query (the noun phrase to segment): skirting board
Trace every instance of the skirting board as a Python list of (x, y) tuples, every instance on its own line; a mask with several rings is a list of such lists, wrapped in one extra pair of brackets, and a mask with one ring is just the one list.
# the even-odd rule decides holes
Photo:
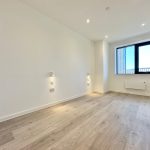
[(92, 93), (103, 95), (110, 93), (112, 91), (102, 92), (104, 93), (95, 91)]
[(116, 93), (125, 94), (135, 95), (139, 96), (150, 97), (150, 95), (137, 93), (133, 92), (123, 91), (117, 91), (119, 90), (116, 91), (112, 90), (108, 92), (112, 93)]
[(86, 95), (86, 93), (76, 96), (73, 96), (69, 98), (64, 99), (53, 103), (51, 103), (44, 105), (32, 108), (32, 109), (25, 110), (17, 113), (6, 116), (0, 118), (0, 122), (2, 122), (15, 118), (28, 114), (30, 114), (30, 113), (38, 111), (44, 109), (54, 106), (58, 104), (62, 104), (61, 103), (73, 100), (77, 98), (79, 98)]
[(140, 96), (150, 97), (150, 95), (144, 93), (142, 94), (135, 92), (137, 93), (133, 92), (125, 91), (119, 91), (112, 90), (108, 91), (104, 93), (96, 92), (92, 92), (98, 94), (103, 95), (111, 93), (114, 93), (127, 94)]

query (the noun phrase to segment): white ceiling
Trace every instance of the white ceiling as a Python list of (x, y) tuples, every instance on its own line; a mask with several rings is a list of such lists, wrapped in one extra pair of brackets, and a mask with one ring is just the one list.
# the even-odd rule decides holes
[[(104, 39), (105, 35), (109, 36), (108, 40), (111, 42), (142, 34), (145, 33), (150, 32), (150, 0), (21, 0), (25, 3), (29, 5), (52, 18), (63, 24), (87, 37), (92, 40), (100, 40)], [(90, 24), (87, 24), (86, 21), (87, 17), (91, 20)], [(141, 27), (141, 23), (146, 23), (146, 27)], [(107, 12), (106, 7), (111, 7)]]

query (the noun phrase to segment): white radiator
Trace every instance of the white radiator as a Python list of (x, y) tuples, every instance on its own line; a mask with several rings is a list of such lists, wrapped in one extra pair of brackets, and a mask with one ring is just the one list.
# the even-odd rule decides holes
[(142, 90), (146, 90), (146, 82), (142, 80), (140, 81), (141, 80), (134, 81), (136, 80), (126, 80), (124, 84), (125, 84), (125, 88), (128, 89)]

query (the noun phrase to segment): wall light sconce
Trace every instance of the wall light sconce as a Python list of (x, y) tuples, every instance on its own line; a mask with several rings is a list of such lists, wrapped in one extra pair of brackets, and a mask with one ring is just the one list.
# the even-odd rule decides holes
[(49, 90), (50, 92), (54, 92), (55, 90), (55, 84), (56, 80), (55, 82), (55, 76), (54, 72), (49, 72), (48, 76), (49, 78)]
[(91, 82), (91, 77), (89, 73), (87, 73), (86, 80), (87, 86), (90, 86)]

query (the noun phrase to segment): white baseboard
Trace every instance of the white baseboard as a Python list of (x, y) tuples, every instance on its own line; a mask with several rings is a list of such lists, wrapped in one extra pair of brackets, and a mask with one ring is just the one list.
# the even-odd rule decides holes
[(110, 92), (118, 93), (125, 94), (129, 94), (133, 95), (142, 96), (150, 97), (150, 94), (142, 93), (136, 92), (138, 91), (135, 92), (129, 91), (115, 90), (110, 90)]
[(2, 117), (0, 117), (0, 122), (3, 122), (11, 119), (25, 115), (30, 113), (35, 112), (40, 110), (45, 109), (49, 107), (54, 106), (61, 103), (73, 100), (77, 98), (79, 98), (86, 95), (86, 93), (76, 96), (72, 96), (72, 97), (61, 100), (51, 103), (36, 107), (26, 110), (19, 112), (9, 115)]
[(110, 91), (101, 92), (93, 91), (93, 93), (98, 93), (96, 94), (104, 95), (110, 93)]

